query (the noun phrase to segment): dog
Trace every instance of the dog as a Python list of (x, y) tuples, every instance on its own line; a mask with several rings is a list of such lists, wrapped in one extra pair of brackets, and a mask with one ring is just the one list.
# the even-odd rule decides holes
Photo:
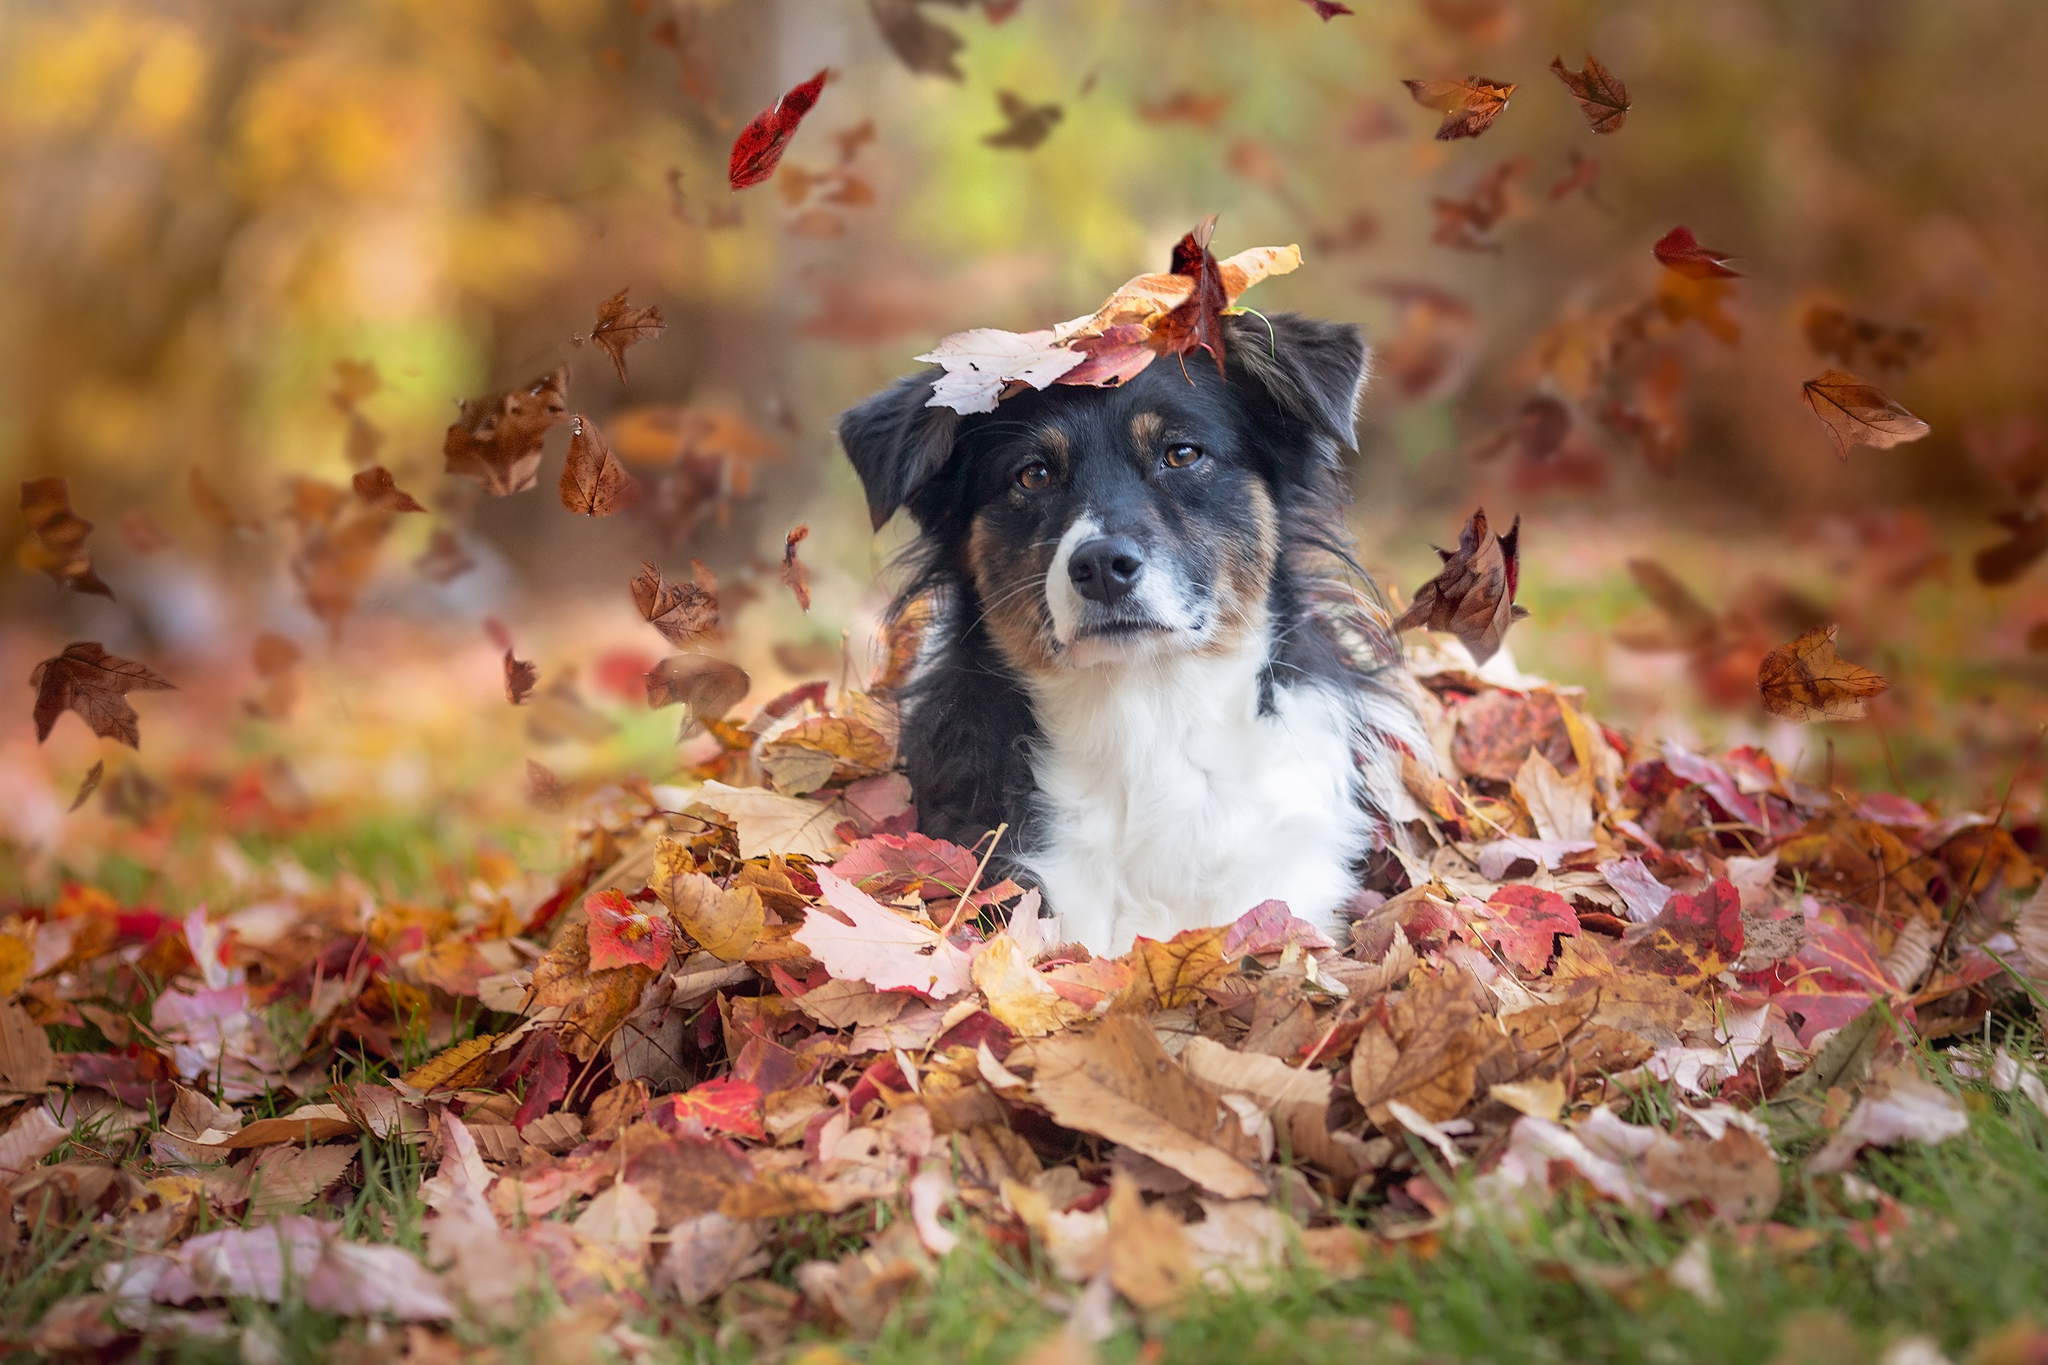
[(897, 611), (918, 600), (931, 605), (917, 661), (901, 693), (903, 752), (922, 832), (968, 846), (1007, 824), (998, 864), (1021, 883), (1038, 887), (1066, 937), (1100, 955), (1125, 952), (1135, 939), (1228, 923), (1270, 898), (1328, 932), (1359, 889), (1360, 868), (1406, 805), (1401, 752), (1427, 764), (1430, 751), (1387, 619), (1350, 551), (1340, 450), (1351, 447), (1369, 354), (1357, 327), (1279, 314), (1225, 318), (1225, 372), (1204, 352), (1161, 357), (1120, 387), (1047, 386), (970, 417), (929, 405), (937, 370), (905, 378), (844, 413), (838, 430), (877, 529), (905, 508), (918, 529)]

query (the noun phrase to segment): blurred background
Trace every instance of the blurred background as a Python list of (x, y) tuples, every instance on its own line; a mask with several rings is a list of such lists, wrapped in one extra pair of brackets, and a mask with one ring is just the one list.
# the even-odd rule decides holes
[[(8, 481), (63, 477), (109, 598), (61, 589), (19, 516), (0, 594), (0, 672), (18, 680), (73, 639), (148, 663), (181, 690), (137, 695), (144, 744), (129, 752), (67, 717), (39, 747), (19, 681), (0, 733), (0, 878), (31, 890), (79, 874), (147, 890), (216, 823), (320, 857), (413, 865), (429, 850), (489, 845), (544, 862), (562, 823), (525, 806), (527, 757), (570, 779), (674, 775), (676, 711), (648, 712), (639, 675), (669, 649), (638, 615), (626, 585), (644, 561), (687, 579), (694, 558), (718, 575), (729, 657), (754, 675), (748, 709), (794, 681), (871, 675), (887, 558), (905, 528), (873, 536), (832, 432), (835, 415), (961, 327), (1032, 328), (1084, 313), (1213, 211), (1218, 253), (1298, 241), (1307, 264), (1246, 301), (1363, 323), (1380, 351), (1354, 470), (1362, 560), (1405, 600), (1475, 506), (1522, 523), (1522, 599), (1535, 613), (1508, 641), (1522, 669), (1587, 688), (1598, 714), (1649, 739), (1765, 744), (1805, 780), (1904, 791), (1946, 810), (1997, 802), (2048, 709), (2048, 520), (2035, 501), (2047, 469), (2048, 14), (2025, 0), (1365, 0), (1326, 23), (1303, 0), (62, 0), (5, 0), (0, 7), (0, 464)], [(566, 513), (555, 492), (570, 428), (551, 432), (536, 489), (502, 498), (443, 472), (441, 442), (458, 406), (566, 365), (568, 407), (598, 425), (643, 486), (633, 507), (597, 520)], [(1766, 722), (1753, 685), (1765, 649), (1833, 621), (1843, 655), (1895, 680), (1867, 723), (1796, 728)], [(1838, 460), (1799, 385), (1828, 367), (1860, 373), (1932, 425), (1925, 440)], [(821, 66), (833, 75), (773, 181), (735, 194), (724, 166), (739, 127)], [(1484, 136), (1446, 143), (1400, 81), (1477, 74), (1519, 88)], [(1635, 107), (1614, 135), (1596, 136), (1548, 64), (1591, 52), (1626, 84)], [(602, 301), (624, 287), (668, 321), (619, 374), (585, 337)], [(1659, 268), (1650, 245), (1679, 223), (1734, 261), (1739, 280), (1691, 281)], [(374, 515), (327, 493), (381, 463), (427, 512)], [(541, 671), (535, 705), (507, 705), (490, 618)], [(807, 614), (778, 579), (784, 533), (803, 523), (815, 597)], [(2011, 796), (2022, 812), (2042, 804), (2038, 756)], [(101, 792), (67, 815), (83, 774), (103, 759)]]

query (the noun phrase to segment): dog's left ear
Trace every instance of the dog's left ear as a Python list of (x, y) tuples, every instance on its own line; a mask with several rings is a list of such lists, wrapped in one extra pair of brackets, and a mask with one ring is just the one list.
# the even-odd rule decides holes
[(912, 495), (945, 465), (952, 452), (959, 427), (959, 414), (951, 408), (925, 406), (933, 394), (933, 371), (904, 378), (845, 412), (838, 427), (841, 444), (862, 480), (874, 528), (878, 531)]
[(1368, 351), (1361, 330), (1353, 324), (1328, 322), (1290, 313), (1278, 313), (1263, 317), (1249, 313), (1233, 317), (1226, 347), (1232, 368), (1241, 369), (1245, 378), (1265, 391), (1286, 415), (1347, 449), (1354, 445), (1357, 406), (1367, 378)]

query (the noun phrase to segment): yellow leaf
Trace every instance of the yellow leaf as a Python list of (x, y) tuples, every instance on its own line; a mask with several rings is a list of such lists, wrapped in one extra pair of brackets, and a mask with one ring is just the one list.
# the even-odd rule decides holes
[(451, 1046), (401, 1078), (405, 1084), (419, 1090), (458, 1089), (473, 1084), (482, 1078), (487, 1064), (488, 1053), (501, 1035), (485, 1034)]
[(743, 884), (726, 891), (708, 876), (691, 872), (654, 887), (687, 933), (708, 951), (725, 961), (741, 961), (759, 938), (765, 923), (764, 905), (756, 887)]

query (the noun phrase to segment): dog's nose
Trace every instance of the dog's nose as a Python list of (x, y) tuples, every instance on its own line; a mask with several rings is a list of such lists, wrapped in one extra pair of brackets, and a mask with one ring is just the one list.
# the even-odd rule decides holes
[(1137, 542), (1126, 536), (1103, 536), (1086, 541), (1074, 549), (1069, 560), (1069, 575), (1074, 587), (1084, 598), (1106, 605), (1115, 605), (1132, 591), (1144, 566), (1144, 554)]

